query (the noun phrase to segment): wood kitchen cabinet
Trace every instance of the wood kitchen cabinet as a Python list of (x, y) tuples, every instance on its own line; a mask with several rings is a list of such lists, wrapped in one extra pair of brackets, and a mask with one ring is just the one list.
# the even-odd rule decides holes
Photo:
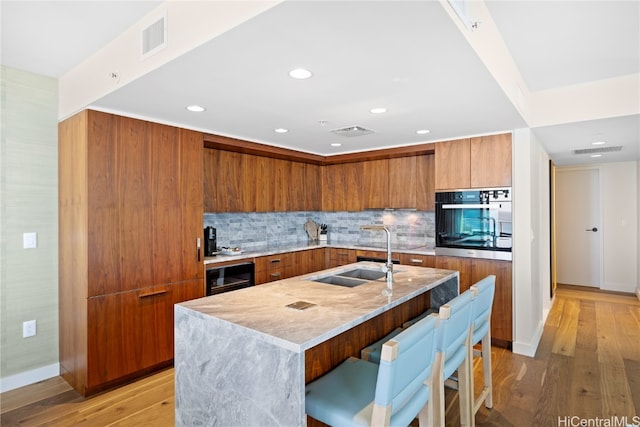
[(508, 347), (513, 340), (512, 327), (512, 263), (508, 261), (499, 261), (483, 259), (436, 256), (436, 268), (460, 271), (460, 293), (466, 291), (472, 285), (483, 278), (491, 274), (496, 275), (496, 282), (494, 300), (491, 319), (491, 331), (493, 343)]
[(204, 207), (206, 212), (271, 212), (320, 210), (321, 196), (321, 180), (319, 165), (215, 149), (205, 149), (203, 166), (205, 179), (204, 186)]
[(329, 248), (328, 267), (326, 268), (332, 268), (341, 266), (357, 262), (356, 249), (330, 248)]
[(512, 134), (500, 134), (459, 140), (438, 142), (436, 146), (435, 159), (435, 190), (446, 190), (476, 188), (507, 187), (512, 186)]
[(289, 252), (280, 254), (258, 257), (254, 258), (255, 268), (255, 281), (257, 285), (288, 278), (294, 276), (294, 253)]
[[(84, 396), (171, 362), (173, 334), (173, 312), (166, 307), (182, 300), (204, 296), (202, 253), (197, 241), (202, 238), (203, 194), (202, 158), (203, 140), (200, 133), (89, 110), (85, 110), (59, 124), (59, 264), (60, 362), (62, 376)], [(119, 350), (119, 359), (112, 355)]]
[(306, 274), (325, 269), (325, 256), (326, 248), (319, 248), (315, 249), (303, 250), (294, 253), (294, 269), (293, 276), (297, 276)]

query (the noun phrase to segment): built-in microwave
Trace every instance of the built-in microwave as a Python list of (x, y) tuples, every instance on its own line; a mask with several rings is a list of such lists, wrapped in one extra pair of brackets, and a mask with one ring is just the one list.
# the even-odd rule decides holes
[(512, 195), (511, 188), (487, 188), (485, 189), (470, 189), (436, 192), (436, 255), (445, 255), (507, 260), (512, 260)]

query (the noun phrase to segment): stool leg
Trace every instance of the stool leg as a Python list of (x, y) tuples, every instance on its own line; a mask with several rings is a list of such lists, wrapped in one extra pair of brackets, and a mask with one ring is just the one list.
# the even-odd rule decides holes
[(485, 401), (485, 406), (488, 408), (492, 408), (493, 405), (492, 400), (492, 376), (491, 337), (490, 330), (482, 340), (482, 352), (483, 366), (484, 388), (483, 393), (485, 389), (487, 394)]
[(443, 354), (437, 351), (434, 364), (434, 371), (432, 374), (433, 380), (432, 384), (433, 386), (431, 399), (432, 399), (433, 422), (433, 426), (445, 427), (445, 408), (444, 385), (443, 370), (444, 372), (444, 361)]
[(472, 359), (471, 352), (471, 337), (468, 337), (466, 346), (467, 348), (465, 360), (458, 369), (459, 379), (459, 387), (458, 389), (460, 405), (460, 422), (461, 426), (472, 427), (475, 425), (474, 421), (473, 402), (473, 382), (471, 378), (472, 374), (470, 367)]

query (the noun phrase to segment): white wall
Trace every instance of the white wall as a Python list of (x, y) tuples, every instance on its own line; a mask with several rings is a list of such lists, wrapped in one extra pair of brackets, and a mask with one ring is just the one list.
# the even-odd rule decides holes
[(639, 214), (638, 205), (638, 161), (558, 167), (559, 170), (598, 169), (600, 178), (601, 223), (599, 228), (602, 233), (602, 268), (600, 289), (621, 292), (635, 293), (638, 287), (638, 218)]
[(550, 242), (549, 217), (549, 189), (548, 156), (529, 129), (518, 129), (514, 131), (513, 146), (514, 237), (513, 260), (513, 293), (514, 333), (513, 352), (534, 357), (543, 330), (545, 318), (550, 306), (550, 271), (549, 252)]
[[(2, 87), (0, 178), (1, 182), (0, 232), (2, 241), (0, 253), (0, 335), (2, 344), (0, 348), (0, 391), (5, 391), (58, 375), (58, 237), (57, 144), (57, 80), (5, 67), (0, 67), (0, 79)], [(24, 232), (37, 232), (37, 249), (22, 249), (22, 236)], [(22, 323), (28, 320), (37, 320), (37, 335), (29, 338), (22, 338)]]

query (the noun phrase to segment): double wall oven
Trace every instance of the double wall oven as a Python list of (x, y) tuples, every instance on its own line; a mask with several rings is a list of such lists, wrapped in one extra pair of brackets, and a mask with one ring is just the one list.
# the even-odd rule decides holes
[(436, 192), (436, 255), (444, 255), (483, 258), (502, 260), (512, 260), (512, 227), (511, 188), (489, 188), (485, 189), (471, 189)]

